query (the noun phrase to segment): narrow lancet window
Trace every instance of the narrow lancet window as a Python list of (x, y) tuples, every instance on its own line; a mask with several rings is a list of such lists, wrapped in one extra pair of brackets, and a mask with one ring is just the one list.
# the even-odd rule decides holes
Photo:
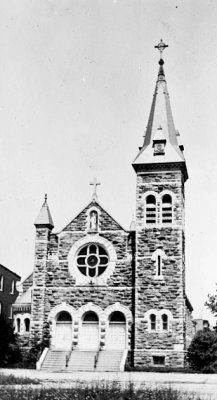
[(156, 330), (156, 315), (155, 314), (151, 314), (150, 317), (150, 326), (152, 331), (155, 330)]
[(168, 223), (172, 223), (172, 199), (170, 195), (169, 194), (165, 194), (162, 199), (162, 223), (164, 224)]
[(146, 199), (146, 223), (149, 224), (155, 224), (156, 222), (156, 199), (154, 195), (148, 195)]
[(168, 316), (165, 314), (163, 314), (162, 317), (162, 325), (163, 331), (167, 331), (168, 329)]
[(157, 276), (161, 276), (162, 274), (162, 270), (161, 272), (162, 266), (162, 259), (160, 255), (158, 255), (157, 258)]

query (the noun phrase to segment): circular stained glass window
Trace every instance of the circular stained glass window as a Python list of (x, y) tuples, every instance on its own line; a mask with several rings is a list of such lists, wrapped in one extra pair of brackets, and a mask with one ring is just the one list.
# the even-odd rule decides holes
[(108, 255), (105, 249), (101, 245), (95, 244), (89, 244), (85, 246), (79, 251), (79, 252), (77, 256), (77, 266), (79, 270), (82, 274), (91, 278), (94, 278), (101, 275), (106, 269), (108, 265), (109, 259)]

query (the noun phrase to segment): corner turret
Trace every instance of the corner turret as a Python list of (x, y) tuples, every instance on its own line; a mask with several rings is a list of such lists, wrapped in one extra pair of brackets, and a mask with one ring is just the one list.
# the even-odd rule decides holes
[(48, 204), (47, 203), (47, 194), (45, 194), (45, 197), (44, 202), (38, 215), (36, 219), (34, 225), (37, 227), (35, 228), (42, 227), (46, 227), (52, 229), (54, 228), (54, 224), (52, 219)]

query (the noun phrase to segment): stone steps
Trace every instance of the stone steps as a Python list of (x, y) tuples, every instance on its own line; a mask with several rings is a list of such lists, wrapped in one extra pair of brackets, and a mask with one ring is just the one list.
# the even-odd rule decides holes
[(47, 354), (41, 366), (41, 370), (60, 371), (70, 372), (75, 371), (120, 371), (120, 367), (123, 355), (123, 350), (103, 350), (99, 352), (98, 360), (96, 368), (94, 368), (95, 361), (95, 357), (97, 354), (97, 350), (73, 350), (71, 353), (70, 358), (68, 362), (68, 366), (66, 368), (66, 357), (69, 353), (69, 351), (59, 350), (53, 350), (49, 349)]
[(123, 355), (123, 349), (122, 351), (116, 350), (104, 350), (100, 351), (96, 369), (96, 371), (120, 371), (120, 367)]
[(49, 349), (44, 361), (41, 367), (41, 370), (64, 370), (66, 365), (66, 356), (68, 355), (69, 351), (57, 350), (51, 350)]
[(68, 364), (67, 371), (93, 371), (94, 367), (95, 357), (97, 353), (95, 350), (91, 351), (73, 350)]

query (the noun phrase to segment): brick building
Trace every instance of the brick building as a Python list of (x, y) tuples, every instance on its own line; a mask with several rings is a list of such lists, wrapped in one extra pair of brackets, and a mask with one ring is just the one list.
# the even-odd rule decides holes
[(18, 292), (16, 287), (16, 283), (22, 279), (17, 274), (0, 264), (0, 315), (4, 316), (7, 319), (5, 320), (10, 319), (12, 320), (12, 305), (15, 301), (19, 293)]
[[(15, 323), (17, 331), (21, 334), (29, 334), (30, 342), (36, 337), (42, 339), (50, 338), (49, 343), (37, 367), (64, 368), (66, 357), (68, 369), (94, 369), (101, 370), (118, 369), (122, 370), (126, 361), (136, 366), (163, 366), (184, 367), (186, 347), (193, 334), (192, 307), (185, 293), (185, 228), (184, 221), (185, 201), (184, 186), (188, 176), (182, 145), (178, 143), (178, 134), (174, 125), (164, 70), (164, 61), (160, 58), (158, 75), (144, 142), (133, 164), (137, 179), (136, 200), (136, 217), (129, 230), (125, 230), (103, 207), (98, 201), (95, 189), (91, 201), (60, 233), (53, 233), (54, 226), (46, 198), (35, 222), (36, 232), (34, 273), (24, 283), (25, 287), (14, 305)], [(162, 41), (158, 47), (162, 51), (165, 47)]]

